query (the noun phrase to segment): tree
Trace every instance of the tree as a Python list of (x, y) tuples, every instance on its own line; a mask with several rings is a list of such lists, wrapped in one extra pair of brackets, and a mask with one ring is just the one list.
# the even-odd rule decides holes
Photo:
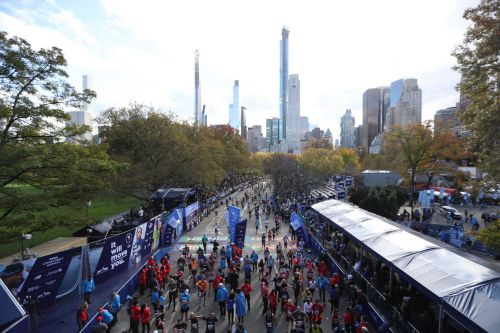
[(127, 165), (127, 168), (120, 170), (113, 183), (113, 188), (117, 191), (145, 200), (158, 189), (164, 187), (193, 187), (197, 186), (212, 187), (218, 184), (225, 175), (242, 173), (248, 170), (250, 152), (239, 136), (228, 130), (193, 126), (185, 122), (179, 121), (174, 113), (164, 113), (154, 108), (140, 104), (132, 104), (128, 107), (106, 109), (97, 121), (106, 128), (103, 134), (103, 142), (109, 146), (109, 153), (114, 159)]
[(433, 138), (429, 123), (424, 125), (418, 124), (414, 124), (404, 128), (400, 127), (396, 127), (387, 133), (384, 145), (384, 149), (390, 154), (392, 154), (394, 150), (400, 152), (398, 157), (401, 167), (402, 174), (410, 173), (410, 207), (413, 212), (413, 198), (415, 179), (417, 171), (421, 171), (422, 166), (433, 156)]
[(344, 168), (344, 162), (341, 156), (335, 151), (330, 149), (324, 148), (308, 148), (300, 155), (299, 160), (300, 164), (304, 170), (312, 175), (321, 179), (325, 179), (335, 174), (341, 173)]
[(314, 139), (309, 139), (309, 140), (306, 145), (306, 149), (309, 148), (321, 148), (333, 150), (333, 146), (332, 144), (328, 138), (315, 139), (313, 138)]
[(9, 238), (22, 232), (43, 230), (55, 225), (81, 223), (70, 216), (53, 216), (47, 208), (68, 205), (80, 206), (108, 186), (106, 179), (114, 172), (116, 166), (101, 148), (93, 145), (75, 145), (65, 142), (70, 138), (74, 138), (90, 129), (84, 126), (80, 127), (67, 123), (70, 119), (64, 108), (80, 108), (94, 97), (95, 93), (88, 90), (80, 93), (66, 81), (68, 76), (64, 69), (67, 64), (62, 51), (57, 48), (34, 50), (26, 40), (16, 37), (9, 38), (6, 32), (0, 32), (0, 119), (5, 121), (0, 133), (0, 234), (3, 239)]
[(478, 239), (487, 246), (491, 249), (495, 251), (500, 251), (500, 220), (495, 220), (497, 221), (492, 222), (489, 226), (481, 229), (478, 234)]
[(378, 215), (391, 219), (397, 216), (400, 207), (405, 203), (405, 197), (403, 192), (400, 187), (389, 186), (387, 187), (379, 187), (369, 188), (365, 187), (357, 188), (350, 194), (350, 201), (362, 208)]
[(307, 181), (308, 180), (302, 171), (296, 155), (283, 153), (273, 153), (269, 158), (263, 161), (263, 171), (270, 176), (273, 182), (274, 191), (279, 194), (301, 193), (308, 192), (310, 186)]
[(500, 100), (500, 62), (498, 56), (500, 52), (500, 40), (499, 36), (500, 24), (498, 5), (498, 0), (482, 0), (477, 7), (468, 9), (464, 12), (463, 16), (466, 20), (470, 20), (472, 24), (467, 30), (462, 44), (457, 47), (452, 54), (457, 60), (457, 66), (453, 67), (462, 75), (461, 81), (458, 85), (458, 89), (467, 101), (465, 109), (460, 113), (460, 117), (471, 134), (469, 141), (470, 150), (476, 153), (480, 159), (481, 165), (493, 179), (498, 181), (500, 174), (498, 167), (500, 163), (500, 138), (498, 134), (500, 130), (499, 104)]
[(350, 175), (357, 175), (359, 172), (360, 166), (358, 153), (353, 149), (349, 148), (341, 148), (339, 151), (341, 157), (342, 157), (344, 168), (344, 173)]

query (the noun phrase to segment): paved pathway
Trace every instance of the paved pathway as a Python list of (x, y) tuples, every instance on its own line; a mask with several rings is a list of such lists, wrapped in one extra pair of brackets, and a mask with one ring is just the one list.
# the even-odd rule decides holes
[[(201, 245), (201, 238), (205, 233), (210, 240), (215, 236), (214, 227), (218, 222), (219, 230), (219, 238), (221, 245), (227, 245), (228, 241), (226, 223), (224, 219), (225, 206), (219, 209), (217, 218), (213, 212), (209, 217), (204, 219), (198, 227), (182, 236), (177, 243), (177, 247), (181, 248), (187, 245), (191, 248), (191, 253), (195, 253), (196, 249)], [(265, 332), (264, 320), (262, 314), (263, 305), (260, 296), (260, 284), (258, 280), (258, 272), (252, 273), (251, 283), (254, 290), (251, 294), (251, 309), (245, 318), (244, 326), (248, 333), (260, 333)], [(251, 218), (248, 222), (247, 231), (245, 241), (244, 255), (250, 254), (253, 249), (259, 254), (259, 261), (263, 256), (261, 246), (261, 236), (264, 229), (263, 222), (257, 236), (255, 232), (255, 217), (253, 213)], [(192, 292), (192, 305), (190, 311), (194, 311), (196, 315), (208, 315), (212, 310), (219, 317), (218, 305), (213, 302), (212, 294), (207, 297), (207, 306), (197, 306), (201, 303), (196, 292)], [(112, 332), (127, 332), (129, 325), (129, 320), (124, 306), (119, 314), (119, 322), (113, 327)], [(178, 306), (176, 312), (168, 310), (164, 320), (167, 325), (167, 332), (173, 332), (172, 327), (180, 316)], [(271, 255), (275, 256), (275, 247), (289, 229), (289, 223), (282, 223), (281, 231), (277, 236), (275, 241), (270, 243)], [(278, 308), (278, 320), (275, 328), (275, 332), (284, 332), (288, 331), (288, 324)], [(235, 327), (228, 325), (227, 319), (223, 320), (220, 317), (216, 327), (216, 332), (227, 332)], [(329, 303), (323, 316), (322, 328), (324, 332), (330, 332), (330, 318), (327, 314), (330, 309)], [(180, 255), (180, 251), (170, 252), (171, 262), (175, 262)], [(205, 323), (202, 321), (200, 328), (200, 332), (205, 332)], [(243, 195), (242, 190), (235, 195), (240, 200)], [(243, 273), (240, 273), (240, 285), (244, 282)], [(242, 212), (242, 216), (248, 217), (246, 207)], [(271, 214), (270, 225), (274, 225), (274, 218)], [(154, 332), (154, 321), (151, 324), (151, 332)], [(142, 298), (140, 302), (150, 303), (149, 301)], [(211, 252), (211, 243), (206, 250)], [(341, 306), (340, 313), (345, 309)], [(344, 301), (340, 301), (342, 306)], [(188, 282), (191, 286), (192, 281)], [(216, 263), (216, 269), (219, 263)], [(275, 266), (275, 274), (277, 270)], [(302, 306), (302, 302), (298, 302)], [(270, 286), (273, 286), (272, 281)]]

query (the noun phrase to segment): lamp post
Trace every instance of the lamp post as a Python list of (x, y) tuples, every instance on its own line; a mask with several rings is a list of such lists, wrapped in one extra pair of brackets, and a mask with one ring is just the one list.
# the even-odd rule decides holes
[(21, 260), (22, 262), (25, 258), (25, 252), (24, 241), (32, 239), (32, 234), (28, 234), (30, 233), (26, 234), (22, 234), (21, 239)]
[(89, 210), (91, 206), (91, 201), (89, 200), (86, 204), (86, 216), (88, 219), (89, 215)]

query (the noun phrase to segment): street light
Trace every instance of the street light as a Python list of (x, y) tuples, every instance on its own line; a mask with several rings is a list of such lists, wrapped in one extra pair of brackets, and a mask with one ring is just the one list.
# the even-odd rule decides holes
[(26, 234), (22, 234), (21, 237), (21, 260), (22, 262), (25, 258), (25, 254), (24, 243), (25, 240), (31, 240), (32, 238), (32, 234), (28, 234), (30, 233)]

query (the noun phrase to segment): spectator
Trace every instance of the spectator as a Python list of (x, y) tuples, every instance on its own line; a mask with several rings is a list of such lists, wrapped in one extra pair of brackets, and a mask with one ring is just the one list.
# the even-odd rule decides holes
[(87, 302), (89, 304), (91, 304), (90, 299), (90, 294), (95, 290), (95, 286), (94, 281), (91, 275), (89, 274), (88, 273), (86, 281), (85, 279), (83, 283), (84, 301)]
[(150, 319), (151, 311), (149, 307), (146, 304), (142, 304), (141, 307), (141, 319), (142, 329), (142, 333), (145, 333), (147, 327), (147, 333), (149, 333), (150, 329)]
[(84, 301), (77, 310), (76, 314), (76, 318), (78, 327), (78, 331), (81, 331), (85, 325), (87, 321), (88, 317), (88, 303)]

